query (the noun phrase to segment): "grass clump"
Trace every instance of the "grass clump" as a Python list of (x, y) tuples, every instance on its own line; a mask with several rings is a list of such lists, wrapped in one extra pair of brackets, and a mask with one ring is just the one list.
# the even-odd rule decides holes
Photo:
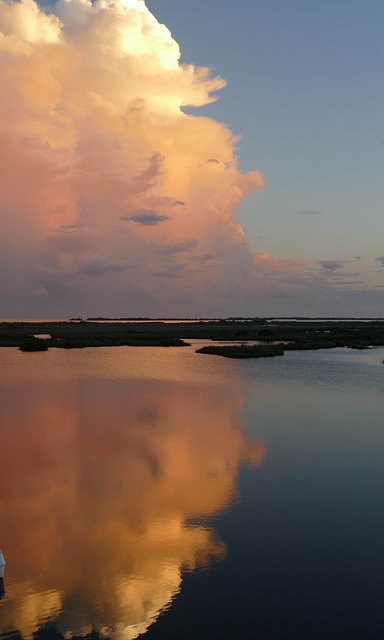
[(45, 340), (33, 336), (29, 336), (23, 341), (19, 347), (20, 351), (28, 352), (47, 351), (48, 347)]
[(195, 352), (198, 353), (218, 355), (229, 358), (251, 358), (270, 357), (284, 355), (283, 349), (281, 345), (250, 345), (242, 344), (240, 345), (229, 345), (219, 346), (211, 345), (202, 347)]

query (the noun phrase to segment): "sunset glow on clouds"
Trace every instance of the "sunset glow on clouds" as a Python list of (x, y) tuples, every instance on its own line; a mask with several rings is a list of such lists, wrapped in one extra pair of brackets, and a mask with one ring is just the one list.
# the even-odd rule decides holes
[[(349, 293), (352, 306), (357, 302), (353, 292), (360, 288), (369, 299), (372, 282), (376, 282), (372, 300), (377, 305), (381, 299), (382, 275), (375, 260), (381, 249), (370, 258), (367, 252), (359, 264), (358, 280), (345, 271), (339, 281), (330, 270), (318, 268), (323, 261), (345, 262), (345, 255), (338, 253), (334, 234), (325, 229), (327, 215), (303, 216), (275, 227), (274, 236), (260, 243), (256, 232), (259, 216), (258, 199), (252, 198), (252, 225), (246, 224), (248, 237), (239, 221), (238, 206), (245, 195), (265, 186), (259, 171), (239, 172), (237, 139), (224, 124), (188, 108), (204, 107), (214, 101), (226, 82), (206, 68), (180, 63), (180, 49), (167, 27), (156, 20), (142, 0), (97, 1), (59, 0), (51, 9), (41, 7), (32, 0), (0, 2), (0, 290), (0, 317), (24, 316), (111, 315), (189, 316), (286, 314), (299, 309), (321, 314), (326, 300), (328, 307), (343, 314)], [(317, 239), (316, 224), (323, 238), (314, 255), (311, 243)], [(304, 213), (317, 213), (319, 209), (303, 209)]]
[(223, 79), (211, 77), (208, 70), (179, 64), (180, 49), (165, 26), (158, 23), (141, 0), (125, 0), (120, 2), (61, 0), (54, 6), (54, 14), (48, 14), (32, 0), (0, 4), (1, 87), (8, 100), (1, 101), (1, 271), (3, 314), (10, 308), (14, 313), (29, 308), (37, 312), (71, 311), (156, 312), (158, 305), (173, 312), (189, 298), (188, 313), (201, 309), (210, 296), (229, 296), (242, 283), (252, 291), (253, 265), (248, 243), (241, 227), (231, 220), (239, 202), (248, 191), (263, 187), (263, 179), (257, 170), (243, 175), (238, 171), (234, 136), (222, 125), (210, 119), (184, 114), (182, 107), (207, 105), (224, 85)]

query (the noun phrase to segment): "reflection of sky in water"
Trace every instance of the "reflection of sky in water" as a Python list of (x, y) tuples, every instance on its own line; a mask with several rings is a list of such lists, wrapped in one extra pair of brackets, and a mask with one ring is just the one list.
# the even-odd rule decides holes
[[(2, 365), (0, 398), (2, 409), (0, 487), (1, 545), (7, 560), (5, 579), (6, 595), (1, 605), (0, 631), (8, 634), (17, 629), (26, 640), (46, 621), (51, 621), (59, 632), (68, 636), (98, 631), (103, 635), (130, 640), (143, 633), (181, 589), (182, 571), (206, 566), (225, 554), (225, 546), (203, 520), (218, 513), (231, 503), (236, 492), (236, 477), (242, 460), (258, 465), (264, 457), (263, 444), (246, 441), (238, 418), (244, 397), (236, 386), (199, 384), (195, 381), (143, 380), (151, 359), (141, 361), (141, 379), (133, 379), (127, 371), (126, 379), (93, 377), (94, 357), (106, 357), (104, 372), (113, 373), (112, 355), (115, 359), (115, 377), (127, 364), (116, 359), (118, 350), (76, 352), (53, 352), (54, 362), (33, 357), (22, 361), (14, 349), (7, 352), (8, 364)], [(12, 359), (25, 363), (20, 384), (14, 375), (17, 369)], [(133, 366), (140, 350), (130, 350), (134, 362), (128, 360), (128, 369)], [(156, 371), (156, 354), (152, 358), (153, 377), (165, 375)], [(182, 378), (182, 367), (175, 359), (176, 378)], [(55, 367), (60, 356), (64, 360), (61, 369)]]
[[(1, 439), (0, 458), (0, 545), (7, 559), (5, 582), (7, 593), (0, 605), (0, 635), (19, 628), (26, 639), (40, 629), (37, 640), (54, 640), (56, 632), (42, 631), (46, 620), (61, 634), (88, 633), (92, 627), (108, 637), (132, 639), (149, 627), (145, 637), (157, 640), (259, 638), (307, 640), (373, 640), (384, 635), (382, 599), (383, 554), (384, 440), (384, 349), (361, 351), (339, 349), (310, 352), (289, 352), (284, 357), (239, 361), (195, 354), (191, 348), (170, 349), (158, 348), (104, 348), (24, 354), (14, 349), (1, 349), (0, 370)], [(263, 462), (256, 472), (240, 461)]]

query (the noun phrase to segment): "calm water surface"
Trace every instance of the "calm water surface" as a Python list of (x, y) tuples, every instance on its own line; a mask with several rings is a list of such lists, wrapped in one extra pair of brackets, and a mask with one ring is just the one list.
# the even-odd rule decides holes
[(282, 639), (384, 639), (384, 364), (384, 350), (354, 351), (342, 349), (311, 352), (289, 352), (283, 357), (238, 361), (194, 353), (194, 348), (133, 348), (123, 347), (26, 353), (13, 349), (0, 349), (0, 546), (7, 561), (0, 610), (0, 638), (29, 640), (85, 637), (130, 640), (137, 638), (164, 640), (233, 638)]

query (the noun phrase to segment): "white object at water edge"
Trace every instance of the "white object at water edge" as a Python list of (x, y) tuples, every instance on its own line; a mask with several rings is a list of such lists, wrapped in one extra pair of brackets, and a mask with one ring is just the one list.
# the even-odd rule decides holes
[(4, 574), (5, 565), (6, 563), (3, 555), (0, 549), (0, 578), (2, 578)]

